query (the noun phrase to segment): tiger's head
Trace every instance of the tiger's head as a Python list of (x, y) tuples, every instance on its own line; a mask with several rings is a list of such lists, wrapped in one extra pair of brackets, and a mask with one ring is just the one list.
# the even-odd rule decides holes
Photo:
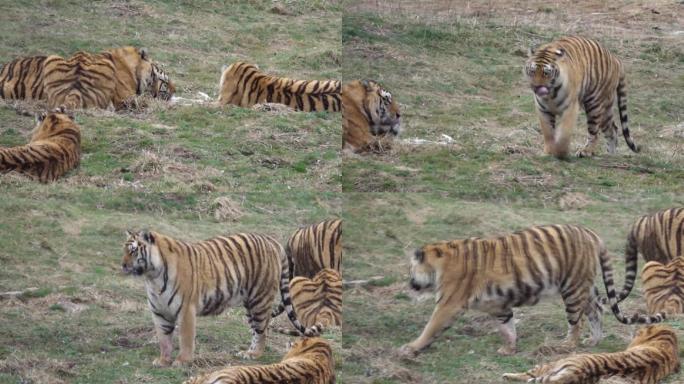
[(561, 75), (563, 63), (567, 56), (566, 51), (555, 43), (551, 43), (538, 48), (536, 50), (530, 49), (529, 56), (524, 67), (523, 71), (529, 82), (531, 90), (539, 97), (544, 98), (549, 96), (552, 89), (562, 83)]
[(65, 127), (72, 127), (73, 125), (74, 117), (73, 112), (68, 110), (65, 106), (60, 106), (60, 107), (35, 115), (36, 124), (31, 141), (46, 139), (63, 131)]
[(131, 231), (125, 231), (128, 237), (124, 246), (124, 254), (122, 262), (122, 272), (125, 274), (132, 274), (138, 276), (147, 274), (156, 270), (157, 260), (159, 260), (159, 250), (155, 242), (155, 236), (152, 232), (144, 231), (137, 232)]
[(166, 73), (160, 66), (158, 63), (152, 62), (152, 76), (148, 90), (152, 96), (152, 97), (167, 101), (171, 99), (175, 93), (176, 89), (175, 86)]
[(401, 117), (400, 110), (391, 93), (382, 88), (377, 82), (370, 80), (364, 80), (360, 83), (365, 87), (366, 95), (364, 102), (364, 107), (365, 111), (368, 115), (371, 132), (374, 136), (389, 134), (393, 136), (399, 135), (401, 128)]
[(410, 284), (413, 289), (418, 291), (435, 288), (436, 285), (445, 268), (451, 251), (447, 242), (438, 242), (440, 243), (429, 244), (417, 249), (411, 258), (410, 275)]
[(289, 342), (288, 345), (289, 349), (287, 353), (283, 358), (283, 360), (290, 358), (301, 356), (305, 354), (323, 354), (331, 357), (332, 351), (330, 345), (325, 339), (318, 337), (302, 337), (297, 339), (293, 342)]

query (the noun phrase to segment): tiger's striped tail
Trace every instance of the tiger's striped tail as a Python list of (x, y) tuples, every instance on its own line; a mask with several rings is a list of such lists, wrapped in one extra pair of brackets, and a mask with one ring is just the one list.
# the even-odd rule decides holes
[(282, 306), (287, 314), (290, 321), (299, 334), (308, 337), (318, 336), (321, 332), (322, 326), (318, 324), (308, 328), (304, 327), (298, 319), (292, 302), (289, 290), (289, 270), (288, 259), (285, 254), (284, 249), (281, 252), (281, 274), (280, 289), (282, 302), (278, 307)]
[(624, 300), (630, 293), (634, 285), (637, 273), (638, 258), (637, 239), (637, 235), (633, 229), (628, 236), (625, 252), (625, 281), (622, 290), (617, 297), (617, 301), (620, 302)]
[(658, 313), (654, 315), (641, 315), (636, 313), (630, 317), (625, 316), (619, 309), (618, 302), (614, 286), (613, 273), (610, 258), (607, 251), (603, 245), (599, 257), (605, 287), (609, 305), (614, 315), (619, 322), (629, 325), (632, 324), (649, 324), (662, 322), (665, 318), (665, 313)]
[(617, 97), (620, 119), (622, 130), (623, 135), (626, 142), (629, 147), (632, 151), (636, 153), (640, 152), (640, 148), (635, 144), (630, 134), (628, 124), (628, 120), (626, 100), (625, 83), (625, 78), (624, 74), (621, 74), (618, 85), (617, 90)]

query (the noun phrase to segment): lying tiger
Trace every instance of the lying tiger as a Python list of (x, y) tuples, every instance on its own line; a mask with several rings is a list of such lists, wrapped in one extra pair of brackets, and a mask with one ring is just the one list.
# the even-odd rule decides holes
[(684, 256), (679, 256), (669, 263), (665, 265), (655, 261), (648, 262), (644, 265), (641, 276), (643, 290), (649, 313), (663, 312), (669, 315), (684, 314)]
[(304, 338), (296, 341), (288, 352), (279, 363), (254, 366), (237, 366), (225, 368), (221, 370), (189, 379), (183, 384), (282, 384), (286, 383), (319, 384), (335, 384), (334, 360), (331, 347), (327, 341), (321, 338)]
[[(310, 327), (317, 326), (325, 329), (334, 326), (342, 326), (342, 279), (337, 271), (329, 268), (325, 268), (318, 273), (311, 279), (299, 276), (290, 281), (290, 296), (298, 318), (305, 327)], [(279, 332), (292, 335), (298, 335), (298, 331), (282, 328), (278, 328)], [(279, 315), (283, 309), (282, 304), (279, 309), (274, 312), (274, 317)]]
[(340, 111), (340, 82), (336, 80), (321, 81), (315, 80), (296, 80), (271, 76), (260, 71), (256, 65), (243, 62), (236, 62), (224, 69), (220, 79), (218, 104), (223, 105), (231, 104), (243, 107), (251, 107), (256, 104), (267, 103), (280, 103), (288, 106), (298, 111), (325, 111), (336, 112)]
[(0, 74), (0, 97), (7, 99), (46, 100), (50, 109), (63, 105), (69, 109), (92, 108), (122, 108), (128, 100), (137, 95), (147, 94), (163, 100), (169, 100), (175, 92), (175, 86), (159, 65), (151, 61), (146, 50), (132, 47), (114, 48), (99, 54), (79, 52), (67, 59), (55, 55), (20, 58), (4, 65)]
[(417, 250), (411, 260), (411, 287), (417, 290), (435, 288), (437, 306), (419, 338), (401, 347), (400, 353), (415, 355), (433, 343), (437, 337), (451, 326), (459, 315), (469, 309), (484, 311), (500, 321), (500, 331), (506, 343), (498, 350), (500, 354), (509, 355), (516, 352), (516, 332), (512, 308), (527, 305), (536, 305), (543, 296), (559, 291), (565, 305), (569, 331), (563, 346), (574, 349), (579, 341), (582, 317), (587, 316), (591, 333), (590, 345), (595, 345), (602, 339), (601, 306), (597, 290), (594, 286), (597, 268), (601, 268), (603, 280), (612, 312), (619, 322), (624, 324), (661, 322), (664, 318), (663, 314), (648, 316), (636, 314), (627, 318), (620, 310), (617, 303), (610, 257), (602, 240), (592, 231), (583, 227), (571, 225), (549, 225), (533, 227), (503, 236), (439, 242), (423, 246)]
[(613, 353), (585, 354), (575, 355), (536, 367), (524, 373), (507, 373), (503, 375), (503, 379), (533, 383), (556, 384), (594, 384), (611, 377), (618, 377), (626, 379), (631, 383), (646, 384), (656, 384), (669, 375), (680, 371), (680, 363), (678, 353), (679, 347), (676, 333), (667, 325), (651, 325), (639, 329), (635, 337), (625, 351)]
[(80, 128), (73, 120), (73, 116), (66, 114), (66, 110), (64, 107), (42, 114), (37, 117), (37, 125), (29, 143), (22, 146), (7, 148), (0, 148), (0, 172), (16, 171), (44, 183), (54, 181), (79, 165), (81, 152), (81, 137)]
[(343, 141), (342, 147), (357, 153), (371, 151), (376, 151), (390, 148), (392, 140), (401, 133), (401, 116), (399, 108), (391, 93), (382, 88), (376, 81), (368, 80), (347, 82), (342, 88)]

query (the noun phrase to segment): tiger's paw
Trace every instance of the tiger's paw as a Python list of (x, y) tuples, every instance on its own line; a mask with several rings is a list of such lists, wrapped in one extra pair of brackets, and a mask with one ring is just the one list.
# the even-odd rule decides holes
[(524, 373), (503, 373), (502, 378), (508, 381), (521, 381), (526, 382), (534, 378), (529, 375), (530, 374)]
[(517, 351), (515, 347), (507, 346), (501, 346), (497, 351), (498, 354), (503, 356), (507, 356), (514, 355)]
[(406, 357), (414, 357), (418, 355), (419, 351), (409, 344), (405, 344), (397, 351), (399, 356)]
[(577, 150), (576, 156), (580, 158), (588, 158), (593, 157), (594, 153), (594, 152), (589, 150), (585, 148), (578, 151)]
[(169, 359), (156, 358), (153, 362), (152, 365), (155, 367), (159, 368), (163, 367), (167, 367), (171, 365), (171, 360)]
[(591, 347), (595, 346), (599, 343), (600, 339), (597, 339), (590, 337), (583, 339), (581, 343), (582, 346)]
[(172, 366), (175, 367), (182, 367), (187, 366), (191, 364), (192, 360), (191, 358), (189, 359), (179, 357), (173, 362)]

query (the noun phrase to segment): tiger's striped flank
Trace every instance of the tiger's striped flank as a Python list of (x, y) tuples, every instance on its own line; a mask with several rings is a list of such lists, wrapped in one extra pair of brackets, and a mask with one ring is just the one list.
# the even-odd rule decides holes
[(684, 255), (676, 258), (669, 263), (664, 265), (656, 261), (650, 261), (644, 265), (641, 276), (643, 289), (649, 313), (654, 313), (661, 312), (671, 315), (684, 314)]
[(321, 338), (307, 338), (297, 340), (289, 351), (279, 363), (255, 366), (237, 366), (225, 368), (221, 370), (189, 379), (183, 384), (281, 384), (285, 383), (332, 384), (336, 383), (332, 349), (328, 342)]
[(81, 152), (81, 139), (80, 128), (66, 112), (64, 108), (60, 108), (48, 113), (41, 114), (38, 118), (38, 124), (29, 143), (22, 146), (7, 148), (0, 148), (0, 173), (15, 171), (21, 173), (41, 182), (46, 183), (54, 181), (79, 165)]
[[(342, 291), (343, 285), (341, 277), (337, 271), (329, 268), (325, 268), (318, 273), (311, 279), (299, 276), (291, 280), (289, 284), (291, 298), (299, 320), (306, 327), (317, 326), (323, 328), (342, 325)], [(299, 335), (299, 331), (283, 328), (276, 328), (279, 332), (291, 335)]]
[(243, 62), (236, 62), (223, 70), (220, 81), (218, 104), (223, 105), (231, 104), (243, 107), (250, 107), (259, 103), (278, 103), (286, 105), (298, 111), (322, 111), (339, 112), (341, 108), (340, 98), (341, 86), (340, 81), (334, 80), (321, 81), (317, 80), (296, 80), (268, 75), (260, 71), (256, 65)]
[(247, 309), (247, 316), (253, 335), (249, 349), (240, 355), (246, 358), (255, 358), (261, 355), (265, 347), (265, 333), (271, 317), (270, 313), (279, 289), (289, 317), (294, 327), (306, 336), (317, 336), (320, 330), (315, 327), (305, 329), (298, 320), (289, 296), (288, 277), (288, 264), (283, 247), (270, 236), (248, 233), (217, 237), (194, 243), (185, 242), (154, 232), (143, 231), (138, 233), (129, 232), (124, 248), (122, 267), (123, 273), (143, 276), (147, 292), (149, 307), (152, 313), (160, 345), (160, 357), (153, 363), (159, 367), (171, 364), (172, 334), (176, 326), (180, 322), (180, 352), (174, 364), (181, 364), (191, 361), (194, 351), (195, 329), (195, 316), (216, 315), (231, 307), (241, 304)]
[(638, 254), (640, 253), (645, 261), (655, 261), (665, 265), (679, 255), (684, 255), (684, 208), (679, 207), (659, 211), (653, 214), (641, 216), (631, 227), (625, 250), (625, 282), (623, 288), (618, 297), (618, 301), (623, 301), (630, 293), (635, 283), (638, 265)]
[(0, 71), (0, 98), (7, 99), (25, 100), (29, 101), (34, 100), (42, 100), (45, 98), (43, 82), (44, 76), (44, 64), (48, 57), (46, 56), (33, 56), (29, 57), (18, 58), (4, 65)]
[(522, 381), (530, 383), (559, 384), (576, 384), (597, 383), (602, 379), (617, 377), (627, 380), (631, 383), (648, 384), (656, 384), (671, 374), (680, 371), (680, 363), (678, 353), (678, 342), (676, 334), (668, 325), (652, 325), (640, 328), (635, 337), (625, 351), (612, 353), (582, 354), (572, 356), (536, 367), (524, 373), (505, 373), (502, 378), (512, 381)]
[(419, 248), (411, 260), (411, 286), (418, 290), (432, 288), (436, 290), (436, 309), (420, 337), (402, 348), (403, 353), (411, 355), (419, 352), (435, 341), (438, 336), (452, 324), (456, 316), (468, 309), (480, 309), (501, 321), (500, 331), (507, 343), (498, 351), (504, 355), (516, 352), (516, 334), (512, 308), (527, 305), (536, 305), (544, 295), (559, 292), (564, 302), (569, 328), (565, 344), (573, 349), (579, 341), (581, 320), (584, 315), (589, 319), (592, 343), (598, 343), (602, 339), (601, 308), (598, 292), (594, 285), (597, 266), (601, 268), (603, 280), (612, 312), (622, 324), (655, 323), (664, 320), (664, 314), (625, 316), (620, 310), (617, 303), (610, 257), (602, 240), (592, 231), (584, 227), (572, 225), (548, 225), (533, 227), (507, 235), (489, 238), (475, 238), (434, 243)]

